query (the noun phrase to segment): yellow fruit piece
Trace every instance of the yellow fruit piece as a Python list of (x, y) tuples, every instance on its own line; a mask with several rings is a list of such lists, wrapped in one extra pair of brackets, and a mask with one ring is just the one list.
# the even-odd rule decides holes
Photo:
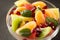
[(17, 11), (22, 12), (24, 10), (26, 10), (26, 8), (24, 7), (17, 7)]
[(25, 25), (25, 21), (23, 21), (20, 25), (20, 27), (24, 26)]
[(19, 16), (15, 14), (14, 15), (12, 14), (14, 16), (16, 16), (20, 18), (24, 21), (32, 21), (35, 20), (31, 17), (27, 17)]
[(59, 19), (59, 13), (58, 9), (52, 8), (54, 9), (47, 9), (45, 10), (45, 14), (49, 17), (51, 17), (57, 20)]
[(15, 4), (17, 7), (23, 6), (23, 4), (30, 4), (28, 1), (24, 0), (18, 0), (20, 1), (16, 1)]
[(37, 7), (43, 8), (43, 7), (47, 5), (43, 2), (41, 1), (37, 1), (39, 2), (35, 2), (31, 4)]
[(43, 14), (40, 10), (36, 10), (35, 13), (35, 19), (38, 25), (43, 24), (45, 21), (44, 15)]
[(31, 21), (35, 20), (31, 17), (25, 17), (21, 16), (19, 17), (23, 19), (23, 21)]
[(16, 30), (16, 33), (19, 34), (19, 31), (26, 28), (30, 29), (32, 31), (36, 26), (36, 22), (35, 21), (31, 21), (29, 22), (20, 28)]
[(56, 16), (58, 21), (59, 17), (59, 8), (50, 8), (50, 10), (52, 10)]
[(14, 9), (14, 14), (18, 13), (16, 12), (19, 11), (17, 12), (22, 12), (22, 11), (27, 9), (24, 7), (17, 7), (15, 11)]

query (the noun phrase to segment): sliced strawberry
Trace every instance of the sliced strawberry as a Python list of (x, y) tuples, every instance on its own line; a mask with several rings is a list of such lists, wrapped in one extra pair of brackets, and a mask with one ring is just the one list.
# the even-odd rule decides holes
[(33, 32), (29, 37), (29, 39), (35, 39), (36, 37), (36, 32)]
[(23, 6), (27, 8), (27, 9), (32, 11), (34, 8), (34, 6), (30, 4), (26, 4)]

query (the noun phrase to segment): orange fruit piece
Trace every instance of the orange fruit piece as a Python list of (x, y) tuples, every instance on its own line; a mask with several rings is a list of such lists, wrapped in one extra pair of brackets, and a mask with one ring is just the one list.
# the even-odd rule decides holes
[(46, 6), (47, 5), (43, 2), (41, 1), (37, 1), (39, 2), (35, 2), (31, 4), (34, 5), (34, 6), (42, 8)]
[(43, 11), (37, 10), (35, 12), (35, 19), (38, 25), (45, 23), (45, 18), (42, 12)]

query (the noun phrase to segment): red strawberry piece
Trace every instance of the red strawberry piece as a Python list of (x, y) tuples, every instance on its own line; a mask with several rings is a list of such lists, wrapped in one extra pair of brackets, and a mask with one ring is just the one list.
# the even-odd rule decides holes
[(33, 5), (29, 4), (24, 4), (24, 7), (26, 7), (26, 9), (31, 10), (35, 9)]

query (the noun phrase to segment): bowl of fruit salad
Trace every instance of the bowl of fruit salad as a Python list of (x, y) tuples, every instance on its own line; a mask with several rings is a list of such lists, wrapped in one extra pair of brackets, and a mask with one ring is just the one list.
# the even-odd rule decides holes
[(8, 29), (11, 34), (12, 35), (14, 35), (12, 36), (18, 40), (50, 40), (57, 35), (57, 34), (59, 30), (59, 8), (57, 8), (52, 4), (50, 2), (41, 0), (32, 2), (28, 2), (27, 0), (19, 0), (14, 3), (15, 4), (8, 12), (6, 18), (6, 22)]

